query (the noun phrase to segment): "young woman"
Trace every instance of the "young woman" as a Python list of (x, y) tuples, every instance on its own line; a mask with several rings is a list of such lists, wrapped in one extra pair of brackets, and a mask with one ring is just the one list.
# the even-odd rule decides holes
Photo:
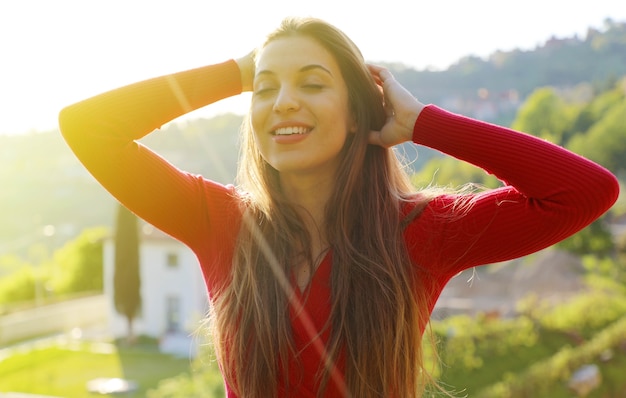
[[(254, 54), (236, 60), (160, 77), (116, 89), (65, 108), (60, 115), (60, 130), (82, 163), (119, 201), (141, 217), (189, 246), (199, 259), (212, 303), (215, 344), (229, 397), (291, 396), (296, 397), (420, 397), (429, 379), (423, 367), (421, 340), (432, 308), (448, 280), (463, 269), (526, 255), (551, 245), (577, 232), (608, 210), (618, 195), (617, 179), (603, 168), (560, 147), (519, 132), (453, 114), (432, 105), (423, 106), (384, 69), (366, 65), (356, 46), (339, 29), (316, 19), (287, 19)], [(242, 129), (242, 147), (237, 186), (219, 184), (180, 170), (135, 141), (180, 115), (247, 90), (253, 91), (249, 115)], [(405, 141), (428, 146), (483, 168), (506, 183), (503, 188), (477, 193), (414, 192), (390, 148)]]

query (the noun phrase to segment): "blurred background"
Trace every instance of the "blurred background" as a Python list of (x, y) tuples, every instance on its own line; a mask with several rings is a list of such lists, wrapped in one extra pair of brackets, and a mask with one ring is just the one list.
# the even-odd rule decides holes
[[(273, 0), (259, 2), (74, 0), (1, 2), (0, 7), (0, 290), (0, 398), (16, 392), (58, 397), (83, 397), (119, 393), (134, 397), (222, 397), (224, 388), (202, 323), (208, 309), (205, 290), (194, 255), (185, 247), (123, 210), (80, 165), (63, 141), (55, 124), (61, 107), (106, 90), (138, 80), (234, 58), (251, 51), (286, 15), (318, 16), (340, 27), (357, 43), (368, 61), (384, 65), (419, 99), (462, 114), (522, 130), (568, 148), (599, 163), (626, 181), (626, 7), (619, 1), (597, 0), (593, 4), (564, 1), (511, 3), (484, 0), (427, 2), (389, 0), (379, 4), (321, 1), (310, 4)], [(441, 296), (432, 318), (442, 364), (434, 372), (448, 389), (473, 397), (626, 397), (626, 213), (623, 193), (616, 205), (596, 223), (558, 245), (519, 260), (477, 268), (455, 277)], [(142, 141), (179, 167), (224, 183), (233, 182), (237, 156), (237, 134), (250, 97), (242, 94), (176, 119)], [(416, 188), (436, 184), (455, 187), (470, 181), (492, 187), (500, 184), (480, 170), (419, 146), (403, 145), (396, 150), (406, 160)]]

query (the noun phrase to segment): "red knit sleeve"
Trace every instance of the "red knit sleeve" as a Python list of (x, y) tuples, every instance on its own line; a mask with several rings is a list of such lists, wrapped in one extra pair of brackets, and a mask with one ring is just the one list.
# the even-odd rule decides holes
[(604, 168), (563, 148), (527, 134), (451, 113), (431, 105), (423, 110), (415, 124), (414, 141), (480, 167), (505, 183), (505, 187), (465, 196), (460, 200), (459, 195), (443, 195), (433, 199), (417, 221), (410, 226), (409, 240), (412, 254), (418, 263), (450, 276), (468, 267), (508, 260), (543, 249), (579, 231), (607, 211), (617, 199), (619, 188), (616, 178)]
[(94, 177), (115, 197), (137, 215), (193, 248), (214, 237), (227, 236), (219, 230), (234, 224), (227, 219), (234, 214), (232, 207), (236, 206), (233, 189), (181, 171), (142, 145), (135, 141), (177, 117), (218, 100), (241, 92), (240, 72), (234, 60), (224, 63), (155, 78), (116, 89), (72, 105), (62, 110), (59, 117), (59, 123), (62, 134), (78, 158)]

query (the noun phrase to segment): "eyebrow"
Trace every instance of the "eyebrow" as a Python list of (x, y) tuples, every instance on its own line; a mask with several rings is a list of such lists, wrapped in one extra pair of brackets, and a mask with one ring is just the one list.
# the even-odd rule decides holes
[[(330, 70), (329, 70), (323, 66), (318, 64), (312, 64), (301, 67), (298, 71), (300, 73), (308, 72), (309, 71), (318, 69), (323, 71), (330, 75), (332, 77), (334, 77)], [(263, 75), (275, 75), (276, 73), (270, 70), (264, 69), (266, 70), (260, 70), (256, 75), (257, 77)]]

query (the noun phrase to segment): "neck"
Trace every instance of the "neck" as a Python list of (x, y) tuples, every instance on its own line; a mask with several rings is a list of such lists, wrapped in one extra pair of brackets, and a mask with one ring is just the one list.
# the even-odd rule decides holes
[(325, 207), (335, 186), (333, 178), (314, 178), (308, 175), (281, 174), (281, 184), (284, 195), (294, 204), (309, 234), (310, 240), (307, 249), (311, 257), (294, 264), (294, 276), (300, 290), (304, 292), (328, 247), (325, 231)]
[(281, 173), (280, 179), (283, 192), (287, 199), (295, 205), (311, 236), (313, 243), (325, 240), (323, 236), (323, 230), (325, 222), (325, 208), (335, 186), (335, 178), (330, 176), (321, 177), (318, 175)]

